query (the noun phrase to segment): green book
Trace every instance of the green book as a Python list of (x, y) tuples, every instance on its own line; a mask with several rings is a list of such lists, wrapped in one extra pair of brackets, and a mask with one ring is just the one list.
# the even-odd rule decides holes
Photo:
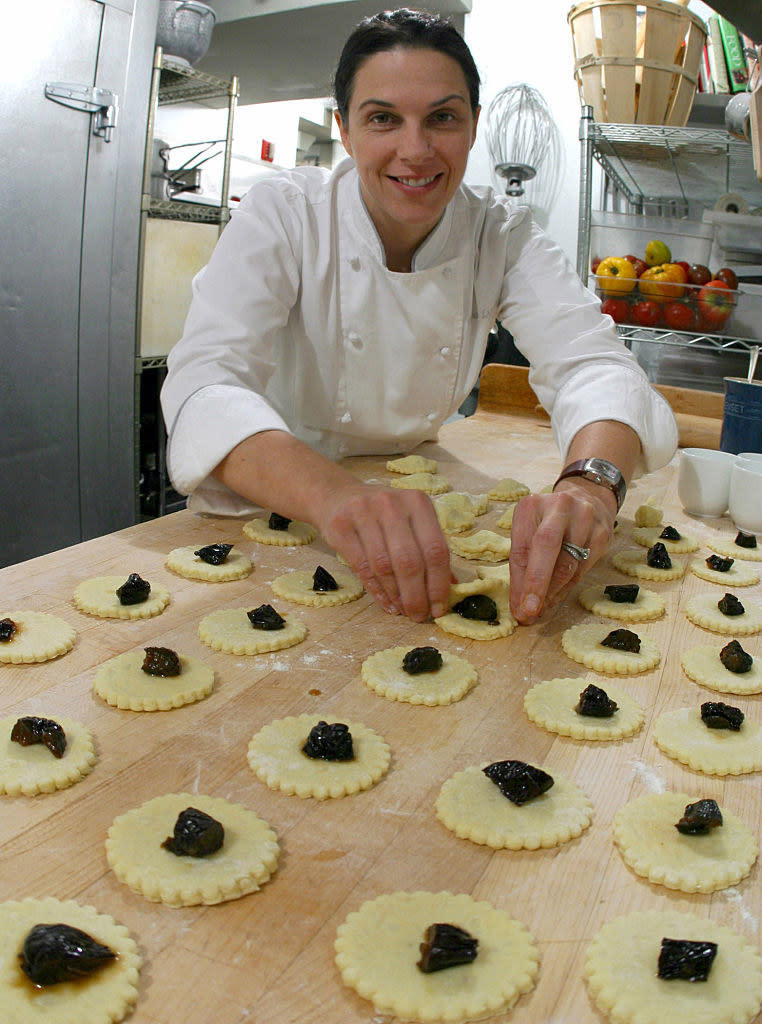
[(748, 83), (748, 68), (746, 59), (744, 55), (739, 33), (735, 27), (724, 17), (718, 16), (719, 25), (729, 82), (729, 92), (734, 93), (746, 91)]

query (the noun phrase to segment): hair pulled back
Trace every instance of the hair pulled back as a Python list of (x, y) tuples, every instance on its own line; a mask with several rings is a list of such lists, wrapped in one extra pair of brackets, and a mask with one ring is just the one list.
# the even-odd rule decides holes
[(475, 116), (479, 103), (480, 77), (471, 53), (465, 41), (449, 20), (428, 12), (402, 8), (379, 13), (360, 22), (349, 36), (342, 50), (334, 77), (334, 94), (340, 117), (346, 123), (356, 73), (364, 61), (376, 53), (398, 48), (419, 49), (432, 49), (451, 57), (460, 65), (466, 80), (472, 112)]

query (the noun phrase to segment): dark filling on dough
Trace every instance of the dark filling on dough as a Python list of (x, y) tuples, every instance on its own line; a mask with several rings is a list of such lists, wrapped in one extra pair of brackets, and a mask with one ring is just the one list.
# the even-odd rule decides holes
[(551, 788), (554, 783), (553, 778), (541, 769), (518, 760), (508, 760), (492, 763), (483, 769), (484, 774), (493, 782), (508, 799), (519, 806), (539, 796)]
[(348, 761), (354, 758), (353, 740), (348, 726), (343, 723), (335, 723), (329, 724), (325, 721), (321, 720), (311, 729), (306, 741), (302, 748), (303, 753), (310, 758), (332, 761)]
[(403, 658), (402, 667), (405, 672), (412, 675), (435, 672), (443, 666), (443, 658), (438, 649), (432, 646), (424, 646), (412, 649), (405, 654)]
[(115, 592), (121, 605), (126, 606), (142, 603), (148, 599), (151, 588), (150, 583), (144, 580), (136, 573), (131, 573), (126, 581)]
[(715, 571), (724, 573), (728, 571), (734, 563), (734, 558), (725, 558), (714, 553), (705, 560), (708, 567)]
[(224, 840), (224, 829), (221, 823), (206, 813), (190, 806), (179, 814), (174, 827), (173, 836), (169, 837), (160, 845), (177, 856), (188, 856), (198, 858), (209, 856), (221, 848)]
[(29, 746), (37, 744), (44, 744), (57, 759), (63, 758), (67, 743), (64, 729), (56, 722), (46, 718), (31, 716), (18, 718), (11, 731), (11, 741), (16, 742), (23, 746)]
[(723, 820), (719, 806), (714, 799), (702, 799), (692, 804), (686, 805), (683, 817), (674, 825), (681, 834), (690, 835), (706, 835), (714, 828), (722, 826)]
[(13, 637), (17, 631), (17, 624), (11, 619), (7, 617), (0, 620), (0, 642), (9, 642)]
[(674, 541), (679, 541), (681, 538), (681, 534), (672, 526), (668, 524), (659, 535), (660, 539)]
[(580, 701), (575, 707), (575, 712), (583, 716), (601, 718), (612, 717), (618, 709), (617, 703), (609, 698), (605, 690), (590, 683), (580, 694)]
[(637, 584), (626, 584), (624, 585), (607, 585), (604, 589), (604, 596), (615, 603), (635, 603), (640, 589)]
[(719, 610), (726, 616), (736, 616), (744, 614), (745, 610), (743, 605), (737, 597), (730, 593), (726, 593), (722, 599), (718, 603)]
[(278, 513), (272, 512), (268, 521), (268, 525), (269, 529), (277, 531), (286, 531), (292, 520), (286, 517), (279, 515)]
[(706, 981), (718, 949), (717, 944), (712, 942), (681, 940), (663, 938), (658, 961), (658, 978), (666, 980)]
[(94, 973), (116, 958), (116, 954), (108, 947), (98, 942), (85, 932), (71, 925), (59, 924), (36, 924), (25, 938), (19, 957), (20, 968), (36, 986), (46, 986), (64, 982), (74, 981)]
[(269, 631), (279, 630), (285, 628), (285, 620), (270, 604), (263, 604), (257, 608), (247, 612), (247, 616), (253, 627), (260, 630)]
[(430, 973), (454, 966), (474, 962), (478, 951), (478, 940), (464, 929), (452, 924), (437, 923), (428, 926), (424, 934), (424, 940), (420, 944), (421, 959), (416, 964), (423, 973)]
[(318, 566), (313, 575), (313, 581), (312, 590), (316, 592), (324, 592), (335, 591), (339, 589), (339, 585), (333, 576), (322, 566)]
[(744, 714), (740, 709), (722, 702), (706, 702), (701, 705), (701, 717), (706, 727), (714, 729), (726, 729), (739, 732), (744, 719)]
[(666, 548), (664, 544), (658, 540), (652, 547), (648, 549), (646, 557), (646, 562), (648, 566), (661, 569), (669, 569), (673, 566)]
[(212, 565), (219, 565), (225, 562), (234, 545), (225, 543), (218, 543), (202, 547), (193, 553), (203, 561)]
[(144, 647), (145, 655), (141, 670), (150, 675), (160, 677), (169, 677), (178, 676), (181, 672), (181, 665), (178, 655), (174, 650), (164, 647)]
[(726, 669), (737, 674), (741, 674), (750, 671), (753, 664), (753, 657), (745, 651), (738, 640), (732, 640), (726, 646), (721, 649), (719, 656), (722, 663)]
[(619, 628), (612, 631), (600, 642), (602, 646), (633, 653), (639, 653), (641, 644), (640, 638), (637, 634), (630, 630)]

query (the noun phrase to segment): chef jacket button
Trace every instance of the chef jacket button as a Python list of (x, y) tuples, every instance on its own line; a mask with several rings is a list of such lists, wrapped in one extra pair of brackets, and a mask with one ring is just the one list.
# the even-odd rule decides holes
[(452, 276), (453, 272), (451, 267), (445, 267), (443, 270), (443, 277), (446, 279), (450, 279)]
[(436, 418), (436, 413), (432, 412), (431, 412), (427, 414), (427, 419), (431, 422), (433, 422)]
[(351, 269), (358, 272), (361, 268), (361, 262), (358, 257), (354, 257), (349, 261)]
[(363, 348), (363, 343), (361, 338), (357, 333), (351, 332), (347, 335), (347, 339), (349, 343), (354, 349), (359, 350)]
[(451, 350), (449, 346), (445, 346), (440, 349), (440, 355), (445, 356), (449, 355)]

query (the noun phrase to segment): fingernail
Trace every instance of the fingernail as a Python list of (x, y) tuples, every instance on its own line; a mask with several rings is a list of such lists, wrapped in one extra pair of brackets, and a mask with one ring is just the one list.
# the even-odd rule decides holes
[(530, 593), (524, 600), (522, 606), (522, 610), (525, 615), (536, 615), (540, 608), (540, 599), (535, 595)]
[(443, 616), (446, 612), (444, 605), (437, 603), (432, 606), (432, 617), (437, 618)]

